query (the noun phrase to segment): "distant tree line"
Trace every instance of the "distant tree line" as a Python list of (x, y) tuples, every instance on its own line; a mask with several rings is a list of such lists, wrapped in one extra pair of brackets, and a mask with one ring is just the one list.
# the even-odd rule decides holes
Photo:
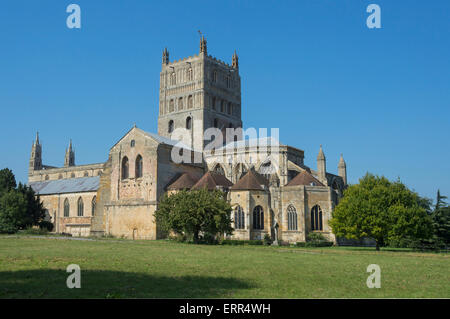
[(49, 222), (44, 221), (45, 214), (45, 210), (42, 203), (31, 187), (21, 184), (17, 185), (14, 175), (10, 169), (6, 168), (1, 170), (0, 171), (0, 233), (15, 233), (20, 230), (36, 226), (50, 230), (52, 229), (53, 225)]
[(450, 208), (445, 201), (447, 197), (441, 196), (438, 190), (436, 205), (432, 208), (432, 200), (421, 197), (415, 192), (411, 191), (399, 180), (393, 182), (382, 176), (378, 176), (368, 173), (357, 184), (349, 186), (344, 192), (344, 196), (333, 213), (330, 225), (336, 236), (352, 239), (360, 239), (366, 237), (375, 239), (377, 251), (383, 246), (419, 248), (424, 249), (440, 249), (450, 246)]

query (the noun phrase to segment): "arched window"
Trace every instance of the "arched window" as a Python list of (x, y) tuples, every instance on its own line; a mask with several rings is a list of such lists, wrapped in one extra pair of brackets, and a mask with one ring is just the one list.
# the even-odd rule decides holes
[(216, 110), (216, 99), (214, 96), (212, 99), (212, 109), (215, 110)]
[(218, 128), (218, 119), (214, 119), (214, 123), (213, 124), (214, 128)]
[(214, 170), (213, 171), (218, 174), (225, 176), (225, 173), (223, 167), (219, 164), (217, 164), (214, 168)]
[(130, 145), (131, 147), (135, 147), (135, 140), (131, 140)]
[(186, 129), (190, 130), (192, 127), (192, 119), (191, 117), (187, 117), (186, 120)]
[(188, 81), (192, 81), (193, 79), (193, 73), (192, 68), (189, 68), (187, 72), (187, 79)]
[(253, 210), (253, 229), (258, 230), (263, 230), (264, 228), (264, 214), (263, 209), (262, 207), (258, 205)]
[(172, 100), (174, 99), (170, 100), (169, 105), (169, 112), (173, 112), (174, 110), (174, 100)]
[(245, 215), (241, 207), (239, 206), (237, 206), (234, 212), (234, 217), (235, 229), (245, 229)]
[(69, 217), (70, 211), (70, 205), (68, 200), (67, 197), (64, 201), (64, 217)]
[(221, 102), (221, 106), (220, 111), (223, 113), (225, 113), (225, 101), (222, 100)]
[(192, 108), (193, 106), (193, 97), (194, 96), (190, 95), (188, 97), (188, 108)]
[(171, 81), (171, 85), (175, 85), (176, 83), (176, 73), (174, 72), (172, 73), (171, 74), (170, 79)]
[(138, 155), (136, 159), (135, 166), (135, 178), (139, 178), (143, 176), (143, 160), (141, 155)]
[(122, 167), (121, 165), (122, 173), (122, 179), (127, 179), (129, 176), (129, 162), (127, 157), (125, 156), (122, 161)]
[(231, 102), (229, 102), (227, 108), (227, 112), (230, 116), (232, 112), (231, 109), (232, 111), (232, 106)]
[(311, 230), (316, 231), (322, 231), (323, 229), (322, 215), (322, 211), (319, 205), (315, 205), (311, 210)]
[(289, 205), (287, 209), (288, 225), (288, 230), (297, 230), (298, 228), (297, 220), (297, 215), (295, 207), (293, 205)]
[(183, 110), (183, 99), (181, 96), (178, 100), (178, 110)]
[(217, 82), (217, 72), (215, 69), (213, 72), (213, 82)]
[(78, 200), (78, 206), (77, 204), (78, 208), (77, 215), (79, 216), (83, 216), (84, 214), (84, 206), (82, 198), (80, 197)]
[(172, 133), (174, 129), (174, 124), (173, 120), (170, 120), (168, 126), (168, 133)]
[(92, 216), (94, 216), (96, 211), (96, 196), (94, 196), (92, 200), (91, 210)]

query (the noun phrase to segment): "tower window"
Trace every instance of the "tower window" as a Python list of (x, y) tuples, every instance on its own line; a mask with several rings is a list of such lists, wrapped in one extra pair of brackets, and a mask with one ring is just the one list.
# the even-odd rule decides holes
[(182, 110), (183, 108), (183, 99), (181, 96), (178, 100), (178, 110)]
[(223, 114), (225, 111), (225, 103), (222, 99), (221, 104), (221, 108), (220, 110)]
[(69, 217), (70, 211), (70, 207), (68, 199), (66, 198), (64, 202), (64, 217)]
[(212, 99), (212, 109), (215, 110), (216, 110), (216, 99), (214, 96)]
[(138, 155), (136, 159), (135, 166), (135, 178), (139, 178), (143, 176), (143, 160), (141, 155)]
[(192, 81), (193, 79), (193, 73), (192, 68), (189, 68), (187, 72), (187, 79), (188, 81)]
[(217, 82), (217, 72), (215, 69), (213, 72), (213, 82)]
[(187, 117), (186, 122), (186, 129), (190, 130), (192, 126), (192, 119), (191, 117)]
[(194, 96), (190, 95), (188, 97), (188, 108), (192, 108), (193, 106), (193, 97)]
[(255, 207), (253, 211), (253, 229), (258, 230), (263, 230), (264, 228), (264, 215), (263, 208), (259, 205)]
[(176, 73), (174, 72), (172, 73), (171, 74), (170, 79), (171, 85), (175, 85), (176, 83)]
[(95, 215), (96, 207), (96, 196), (94, 196), (91, 203), (91, 213), (93, 217)]
[(122, 168), (122, 175), (121, 173), (122, 179), (127, 179), (129, 176), (129, 162), (127, 157), (125, 156), (122, 161), (121, 170)]
[(315, 205), (311, 210), (311, 230), (316, 231), (322, 231), (323, 229), (322, 215), (322, 211), (319, 205)]
[(288, 225), (288, 230), (296, 230), (298, 229), (297, 216), (296, 210), (294, 206), (293, 205), (289, 205), (287, 209)]
[(231, 102), (228, 103), (227, 112), (230, 116), (232, 112), (232, 106)]
[(84, 215), (84, 205), (83, 201), (81, 197), (79, 197), (78, 202), (78, 207), (77, 216), (79, 216), (80, 217)]
[(174, 124), (173, 120), (170, 120), (168, 124), (168, 133), (172, 133), (174, 129)]
[(169, 112), (173, 112), (174, 110), (174, 100), (172, 100), (174, 99), (170, 100), (169, 105)]
[(218, 128), (218, 119), (214, 119), (214, 123), (213, 124), (214, 128)]
[(239, 206), (237, 206), (234, 213), (234, 218), (235, 228), (238, 229), (245, 229), (245, 215), (241, 207)]

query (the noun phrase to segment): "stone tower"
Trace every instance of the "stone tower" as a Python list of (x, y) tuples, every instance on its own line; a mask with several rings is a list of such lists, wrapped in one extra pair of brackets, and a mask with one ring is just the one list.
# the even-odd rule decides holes
[(343, 158), (343, 155), (341, 154), (339, 163), (338, 164), (338, 175), (343, 178), (344, 185), (347, 185), (347, 179), (346, 164)]
[[(167, 49), (163, 50), (162, 67), (160, 75), (158, 134), (162, 136), (177, 140), (182, 140), (194, 149), (203, 151), (205, 145), (209, 144), (209, 139), (204, 142), (204, 133), (207, 128), (216, 127), (222, 131), (225, 139), (225, 128), (242, 128), (241, 113), (241, 85), (238, 66), (238, 58), (236, 52), (232, 56), (232, 66), (207, 54), (207, 41), (203, 35), (200, 40), (200, 47), (199, 54), (181, 60), (170, 62)], [(179, 136), (180, 128), (186, 129), (183, 138)], [(243, 139), (241, 134), (226, 142)]]
[(70, 140), (69, 147), (70, 148), (66, 149), (65, 156), (64, 166), (66, 167), (75, 166), (75, 154), (72, 148), (72, 140)]
[(34, 170), (41, 170), (42, 168), (42, 147), (39, 140), (39, 135), (40, 134), (36, 133), (36, 138), (32, 145), (31, 156), (30, 155), (29, 167), (29, 171), (30, 175)]
[(326, 172), (326, 160), (322, 147), (322, 145), (320, 145), (320, 149), (317, 158), (317, 170), (318, 178), (323, 184), (327, 185)]

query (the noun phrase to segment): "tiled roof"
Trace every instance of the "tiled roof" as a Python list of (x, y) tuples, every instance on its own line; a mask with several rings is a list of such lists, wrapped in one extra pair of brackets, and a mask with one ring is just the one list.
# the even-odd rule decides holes
[(234, 185), (231, 188), (231, 190), (264, 190), (264, 187), (267, 187), (269, 183), (265, 177), (251, 169)]
[(95, 176), (93, 177), (88, 177), (67, 179), (53, 180), (49, 180), (38, 182), (34, 182), (28, 184), (37, 194), (41, 195), (56, 194), (69, 193), (84, 192), (97, 191), (99, 187), (100, 176)]
[(169, 190), (173, 190), (190, 189), (199, 181), (199, 178), (188, 173), (184, 173), (166, 188)]
[(203, 175), (203, 177), (190, 189), (203, 189), (205, 188), (209, 190), (213, 190), (218, 188), (219, 187), (229, 188), (229, 187), (233, 185), (226, 177), (220, 174), (209, 171)]
[(293, 178), (286, 186), (309, 185), (307, 186), (324, 186), (324, 184), (323, 184), (309, 173), (307, 171), (303, 171)]

